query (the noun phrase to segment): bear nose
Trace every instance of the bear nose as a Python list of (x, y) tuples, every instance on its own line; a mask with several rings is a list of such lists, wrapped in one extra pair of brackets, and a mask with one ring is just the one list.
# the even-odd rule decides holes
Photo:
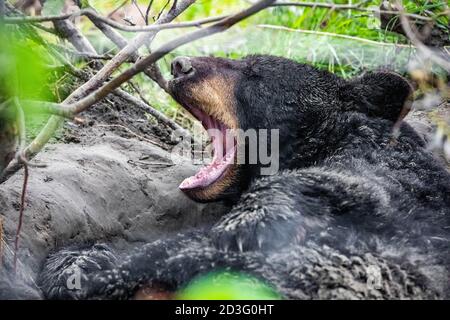
[(173, 61), (171, 65), (171, 74), (176, 78), (185, 75), (189, 74), (193, 69), (192, 64), (190, 58), (186, 57), (178, 57), (173, 60)]

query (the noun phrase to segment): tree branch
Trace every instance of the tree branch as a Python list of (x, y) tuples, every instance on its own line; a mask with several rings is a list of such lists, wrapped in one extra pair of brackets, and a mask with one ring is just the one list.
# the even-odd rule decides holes
[(58, 20), (54, 21), (54, 25), (59, 35), (66, 39), (80, 52), (87, 52), (93, 54), (97, 53), (91, 43), (87, 40), (75, 26), (71, 21), (65, 20)]
[(419, 38), (416, 33), (413, 29), (414, 28), (411, 24), (408, 18), (400, 1), (396, 0), (396, 5), (399, 10), (400, 19), (402, 27), (406, 35), (414, 46), (421, 52), (424, 57), (431, 60), (435, 63), (443, 68), (448, 72), (450, 72), (450, 61), (442, 57), (422, 43), (422, 42)]
[(146, 103), (122, 90), (117, 90), (113, 93), (119, 97), (128, 102), (138, 107), (148, 113), (155, 118), (161, 123), (166, 125), (173, 130), (180, 131), (178, 132), (183, 132), (186, 137), (190, 135), (188, 131), (157, 110), (151, 107)]
[[(378, 8), (366, 8), (362, 6), (366, 4), (370, 1), (363, 1), (358, 3), (352, 4), (339, 4), (327, 3), (305, 2), (277, 2), (270, 6), (272, 7), (293, 6), (303, 7), (318, 8), (324, 8), (336, 11), (341, 10), (353, 10), (357, 11), (373, 13), (378, 14), (393, 14), (398, 15), (399, 13), (398, 11), (388, 10), (382, 10)], [(433, 21), (433, 18), (421, 16), (421, 15), (409, 13), (404, 13), (409, 17), (425, 21)]]
[(148, 25), (148, 19), (151, 8), (153, 4), (154, 0), (150, 0), (145, 13), (145, 24)]
[[(98, 87), (107, 80), (112, 73), (124, 62), (128, 60), (141, 46), (152, 41), (157, 32), (153, 32), (141, 33), (134, 38), (94, 76), (65, 99), (61, 106), (70, 104), (87, 95)], [(45, 145), (50, 139), (58, 128), (62, 125), (64, 118), (56, 116), (51, 116), (47, 123), (37, 136), (25, 150), (27, 159), (34, 157)], [(197, 0), (183, 0), (177, 1), (174, 6), (155, 23), (157, 24), (169, 23)], [(17, 161), (12, 161), (0, 176), (0, 184), (6, 180), (21, 168), (22, 164)], [(71, 37), (72, 45), (78, 42), (77, 46), (83, 44), (78, 37)], [(83, 45), (82, 51), (96, 53), (94, 49)], [(72, 24), (65, 24), (71, 28), (76, 29)]]
[(131, 79), (132, 77), (141, 72), (148, 66), (152, 64), (171, 51), (185, 44), (226, 30), (242, 20), (266, 8), (276, 0), (262, 0), (247, 9), (226, 18), (208, 27), (177, 38), (165, 44), (149, 55), (137, 62), (132, 66), (94, 92), (79, 101), (67, 106), (70, 111), (74, 113), (79, 113), (85, 110), (93, 104), (99, 101), (105, 97), (111, 92), (125, 82)]
[[(124, 48), (90, 80), (70, 95), (61, 105), (73, 114), (78, 114), (105, 97), (116, 89), (123, 83), (129, 80), (135, 75), (141, 72), (154, 63), (166, 54), (182, 45), (213, 34), (226, 30), (242, 20), (264, 9), (275, 2), (275, 0), (261, 0), (245, 10), (230, 16), (206, 28), (198, 30), (170, 41), (146, 57), (137, 62), (131, 67), (95, 91), (95, 87), (104, 82), (107, 78), (120, 64), (131, 56), (135, 50), (146, 42), (154, 37), (156, 33), (144, 33), (136, 37)], [(45, 127), (31, 144), (27, 147), (27, 156), (29, 157), (39, 152), (48, 141), (61, 123), (61, 117), (52, 116)], [(166, 23), (167, 19), (172, 19), (195, 1), (195, 0), (176, 1), (176, 6), (171, 8), (169, 12), (161, 17), (157, 23)], [(3, 181), (14, 172), (14, 168), (21, 165), (16, 163), (9, 166), (0, 178), (0, 182)], [(87, 95), (88, 95), (76, 102), (77, 97)]]
[(22, 107), (26, 110), (32, 112), (44, 113), (51, 114), (70, 119), (74, 119), (75, 115), (62, 106), (61, 104), (57, 103), (43, 101), (25, 100), (21, 100)]
[[(98, 29), (111, 41), (118, 47), (121, 49), (128, 45), (128, 41), (118, 32), (110, 26), (106, 24), (102, 21), (93, 16), (89, 16), (89, 18)], [(162, 76), (160, 71), (156, 64), (155, 64), (144, 70), (144, 74), (145, 74), (151, 79), (157, 83), (163, 90), (169, 93), (166, 80)], [(139, 55), (137, 53), (133, 53), (130, 58), (131, 60), (136, 61), (139, 59)]]
[(32, 16), (10, 17), (5, 17), (4, 22), (7, 24), (13, 24), (32, 23), (51, 22), (64, 21), (70, 18), (85, 16), (93, 18), (119, 30), (130, 32), (142, 32), (157, 31), (169, 29), (193, 27), (199, 27), (204, 24), (215, 22), (222, 20), (225, 16), (212, 17), (201, 19), (194, 21), (175, 23), (164, 23), (147, 26), (131, 26), (122, 24), (108, 18), (106, 18), (100, 15), (93, 9), (82, 9), (72, 13), (50, 16)]

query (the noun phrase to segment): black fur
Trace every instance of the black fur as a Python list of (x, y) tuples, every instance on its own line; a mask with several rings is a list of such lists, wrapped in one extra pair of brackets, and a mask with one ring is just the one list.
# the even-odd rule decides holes
[[(450, 174), (424, 149), (424, 141), (406, 124), (401, 125), (399, 137), (393, 139), (392, 128), (411, 93), (411, 88), (403, 78), (391, 73), (372, 73), (348, 82), (328, 73), (286, 59), (267, 56), (252, 56), (235, 63), (213, 58), (205, 58), (215, 71), (232, 67), (239, 75), (235, 92), (239, 122), (242, 128), (280, 128), (280, 174), (260, 178), (255, 167), (243, 167), (242, 179), (246, 179), (247, 188), (230, 212), (211, 229), (178, 235), (170, 239), (157, 241), (137, 250), (120, 265), (113, 261), (100, 271), (86, 270), (82, 291), (68, 291), (56, 273), (78, 264), (77, 259), (67, 260), (67, 256), (87, 255), (76, 251), (62, 251), (50, 257), (43, 271), (41, 284), (48, 298), (129, 298), (141, 286), (155, 281), (165, 283), (170, 290), (176, 290), (197, 275), (218, 268), (242, 270), (259, 276), (273, 284), (286, 298), (450, 298), (450, 253)], [(366, 286), (367, 269), (370, 265), (382, 269), (382, 287), (375, 289)]]

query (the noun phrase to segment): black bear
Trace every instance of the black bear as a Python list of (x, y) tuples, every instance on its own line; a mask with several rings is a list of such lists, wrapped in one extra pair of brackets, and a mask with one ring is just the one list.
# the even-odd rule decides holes
[[(198, 275), (219, 268), (248, 272), (269, 281), (285, 298), (450, 298), (450, 173), (426, 150), (424, 142), (409, 125), (402, 123), (394, 136), (393, 128), (409, 102), (412, 90), (408, 82), (399, 75), (389, 72), (375, 72), (347, 81), (327, 72), (280, 57), (257, 55), (238, 60), (207, 57), (178, 57), (172, 63), (173, 78), (169, 84), (172, 95), (185, 108), (201, 121), (206, 129), (217, 129), (225, 135), (212, 141), (215, 148), (224, 146), (226, 129), (279, 129), (279, 174), (262, 176), (263, 161), (236, 163), (236, 147), (250, 148), (246, 140), (234, 139), (221, 157), (214, 157), (212, 163), (179, 185), (188, 196), (198, 201), (213, 201), (224, 199), (234, 204), (230, 212), (210, 229), (186, 232), (148, 244), (129, 256), (118, 259), (107, 246), (99, 245), (83, 249), (66, 249), (49, 256), (39, 281), (48, 298), (132, 298), (140, 288), (154, 286), (172, 292), (183, 286)], [(81, 288), (74, 290), (67, 289), (66, 281), (75, 267), (83, 274)], [(367, 285), (374, 270), (379, 270), (379, 283), (375, 287)]]

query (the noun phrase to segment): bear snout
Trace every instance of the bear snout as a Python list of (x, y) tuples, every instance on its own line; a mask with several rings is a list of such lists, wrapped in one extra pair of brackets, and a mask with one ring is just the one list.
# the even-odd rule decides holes
[(191, 74), (194, 70), (190, 58), (186, 57), (177, 57), (172, 61), (171, 68), (171, 73), (174, 77), (175, 78), (179, 78), (183, 76)]

